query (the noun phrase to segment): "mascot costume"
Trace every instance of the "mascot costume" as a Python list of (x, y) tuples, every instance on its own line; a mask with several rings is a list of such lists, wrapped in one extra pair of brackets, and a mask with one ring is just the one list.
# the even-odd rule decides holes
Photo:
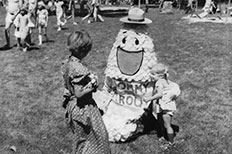
[(103, 117), (109, 136), (109, 140), (112, 142), (123, 142), (128, 140), (139, 132), (139, 125), (137, 122), (144, 113), (144, 109), (148, 107), (151, 102), (145, 102), (141, 97), (154, 94), (154, 83), (150, 81), (149, 72), (149, 67), (157, 62), (156, 54), (155, 54), (153, 41), (144, 31), (146, 28), (147, 24), (151, 23), (152, 21), (144, 17), (144, 11), (138, 8), (131, 8), (128, 13), (128, 16), (120, 19), (126, 28), (120, 30), (117, 36), (109, 55), (105, 72), (105, 81), (103, 90), (99, 91), (94, 94), (94, 98), (98, 105), (104, 112)]

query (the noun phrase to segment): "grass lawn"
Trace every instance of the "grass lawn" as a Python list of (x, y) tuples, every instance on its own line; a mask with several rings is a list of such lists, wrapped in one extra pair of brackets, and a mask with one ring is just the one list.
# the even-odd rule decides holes
[[(201, 23), (189, 24), (180, 18), (185, 15), (177, 11), (173, 14), (167, 15), (159, 13), (158, 9), (151, 8), (146, 16), (154, 22), (149, 25), (149, 34), (154, 40), (158, 61), (166, 64), (170, 66), (170, 78), (180, 84), (182, 93), (177, 102), (178, 112), (173, 118), (173, 124), (178, 125), (181, 129), (174, 140), (181, 141), (172, 148), (168, 150), (163, 150), (157, 139), (156, 132), (140, 136), (135, 140), (127, 143), (119, 144), (111, 143), (112, 154), (232, 154), (232, 79), (232, 54), (232, 24), (227, 24)], [(16, 146), (16, 154), (67, 154), (71, 153), (72, 134), (66, 126), (64, 119), (64, 110), (61, 106), (62, 98), (63, 82), (60, 70), (61, 62), (67, 57), (69, 53), (66, 49), (66, 38), (72, 30), (83, 28), (89, 32), (94, 42), (93, 48), (90, 54), (86, 57), (85, 63), (98, 73), (102, 85), (104, 77), (103, 73), (106, 66), (106, 61), (117, 34), (122, 25), (119, 21), (119, 17), (104, 17), (106, 22), (87, 24), (87, 21), (82, 22), (78, 16), (76, 20), (80, 23), (79, 26), (73, 26), (71, 22), (66, 25), (63, 31), (56, 32), (56, 20), (55, 16), (51, 16), (49, 20), (49, 28), (48, 35), (51, 41), (25, 53), (16, 48), (0, 51), (0, 144), (0, 153), (3, 154), (15, 153), (8, 149), (12, 146)], [(5, 45), (4, 30), (4, 19), (5, 13), (4, 8), (0, 8), (0, 46)], [(38, 45), (37, 30), (33, 30), (32, 41)], [(11, 42), (14, 44), (16, 39), (12, 36)]]

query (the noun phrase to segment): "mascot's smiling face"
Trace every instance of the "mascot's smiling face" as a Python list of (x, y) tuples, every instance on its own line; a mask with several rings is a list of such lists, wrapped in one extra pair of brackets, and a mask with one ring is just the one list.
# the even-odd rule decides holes
[(136, 81), (143, 80), (148, 80), (149, 76), (149, 69), (148, 67), (154, 63), (156, 63), (156, 56), (155, 56), (153, 40), (148, 36), (144, 34), (135, 32), (136, 31), (130, 30), (120, 30), (113, 47), (110, 53), (106, 70), (106, 76), (109, 76), (113, 78), (120, 79), (132, 80)]
[(145, 40), (145, 37), (142, 35), (138, 33), (130, 33), (130, 35), (128, 35), (128, 31), (124, 31), (122, 34), (123, 36), (121, 41), (118, 47), (117, 48), (117, 63), (120, 70), (122, 74), (128, 75), (130, 76), (134, 75), (139, 71), (143, 61), (144, 51), (145, 53), (143, 46), (142, 46)]

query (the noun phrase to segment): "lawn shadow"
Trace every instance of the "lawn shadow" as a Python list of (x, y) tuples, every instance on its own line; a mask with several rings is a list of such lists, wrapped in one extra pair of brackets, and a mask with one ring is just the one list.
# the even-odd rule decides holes
[(126, 142), (115, 142), (118, 143), (129, 143), (134, 141), (140, 136), (153, 133), (158, 135), (158, 131), (159, 127), (157, 119), (155, 119), (153, 115), (147, 110), (146, 110), (144, 114), (141, 117), (141, 118), (133, 122), (137, 124), (137, 127), (135, 132), (129, 139), (128, 138)]
[[(143, 130), (143, 132), (141, 133), (146, 134), (156, 134), (158, 138), (162, 137), (163, 135), (167, 140), (167, 134), (166, 129), (165, 129), (163, 124), (162, 113), (160, 113), (157, 115), (157, 119), (154, 117), (151, 111), (152, 110), (146, 110), (144, 116), (143, 114), (142, 120), (141, 122), (144, 127)], [(176, 136), (176, 135), (179, 131), (179, 126), (174, 124), (171, 124), (172, 129), (173, 127), (174, 132), (174, 136)]]
[(49, 40), (41, 42), (44, 43), (54, 43), (56, 41), (52, 40), (49, 39)]
[(13, 48), (13, 46), (9, 47), (5, 45), (1, 47), (0, 46), (0, 51), (2, 51), (9, 50)]
[(28, 48), (28, 51), (37, 50), (41, 49), (40, 48), (36, 46), (30, 46), (32, 47)]
[(5, 27), (5, 25), (0, 25), (0, 29), (2, 27)]
[(62, 27), (62, 30), (68, 30), (70, 28), (66, 27)]

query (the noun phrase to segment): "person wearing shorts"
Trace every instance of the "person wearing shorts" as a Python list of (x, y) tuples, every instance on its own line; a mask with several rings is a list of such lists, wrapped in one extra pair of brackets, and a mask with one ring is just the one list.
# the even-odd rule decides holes
[(180, 89), (178, 84), (168, 79), (168, 67), (160, 63), (157, 64), (154, 64), (150, 69), (150, 74), (151, 80), (155, 82), (155, 86), (156, 92), (153, 96), (143, 98), (145, 102), (149, 101), (153, 101), (152, 107), (152, 111), (153, 115), (159, 113), (161, 114), (162, 118), (162, 122), (161, 127), (166, 129), (166, 131), (162, 129), (160, 130), (163, 132), (160, 132), (161, 134), (160, 138), (164, 138), (164, 132), (166, 132), (167, 132), (167, 141), (168, 141), (167, 145), (169, 146), (174, 144), (174, 131), (171, 125), (171, 121), (174, 114), (177, 111), (176, 102), (177, 97), (180, 95)]

